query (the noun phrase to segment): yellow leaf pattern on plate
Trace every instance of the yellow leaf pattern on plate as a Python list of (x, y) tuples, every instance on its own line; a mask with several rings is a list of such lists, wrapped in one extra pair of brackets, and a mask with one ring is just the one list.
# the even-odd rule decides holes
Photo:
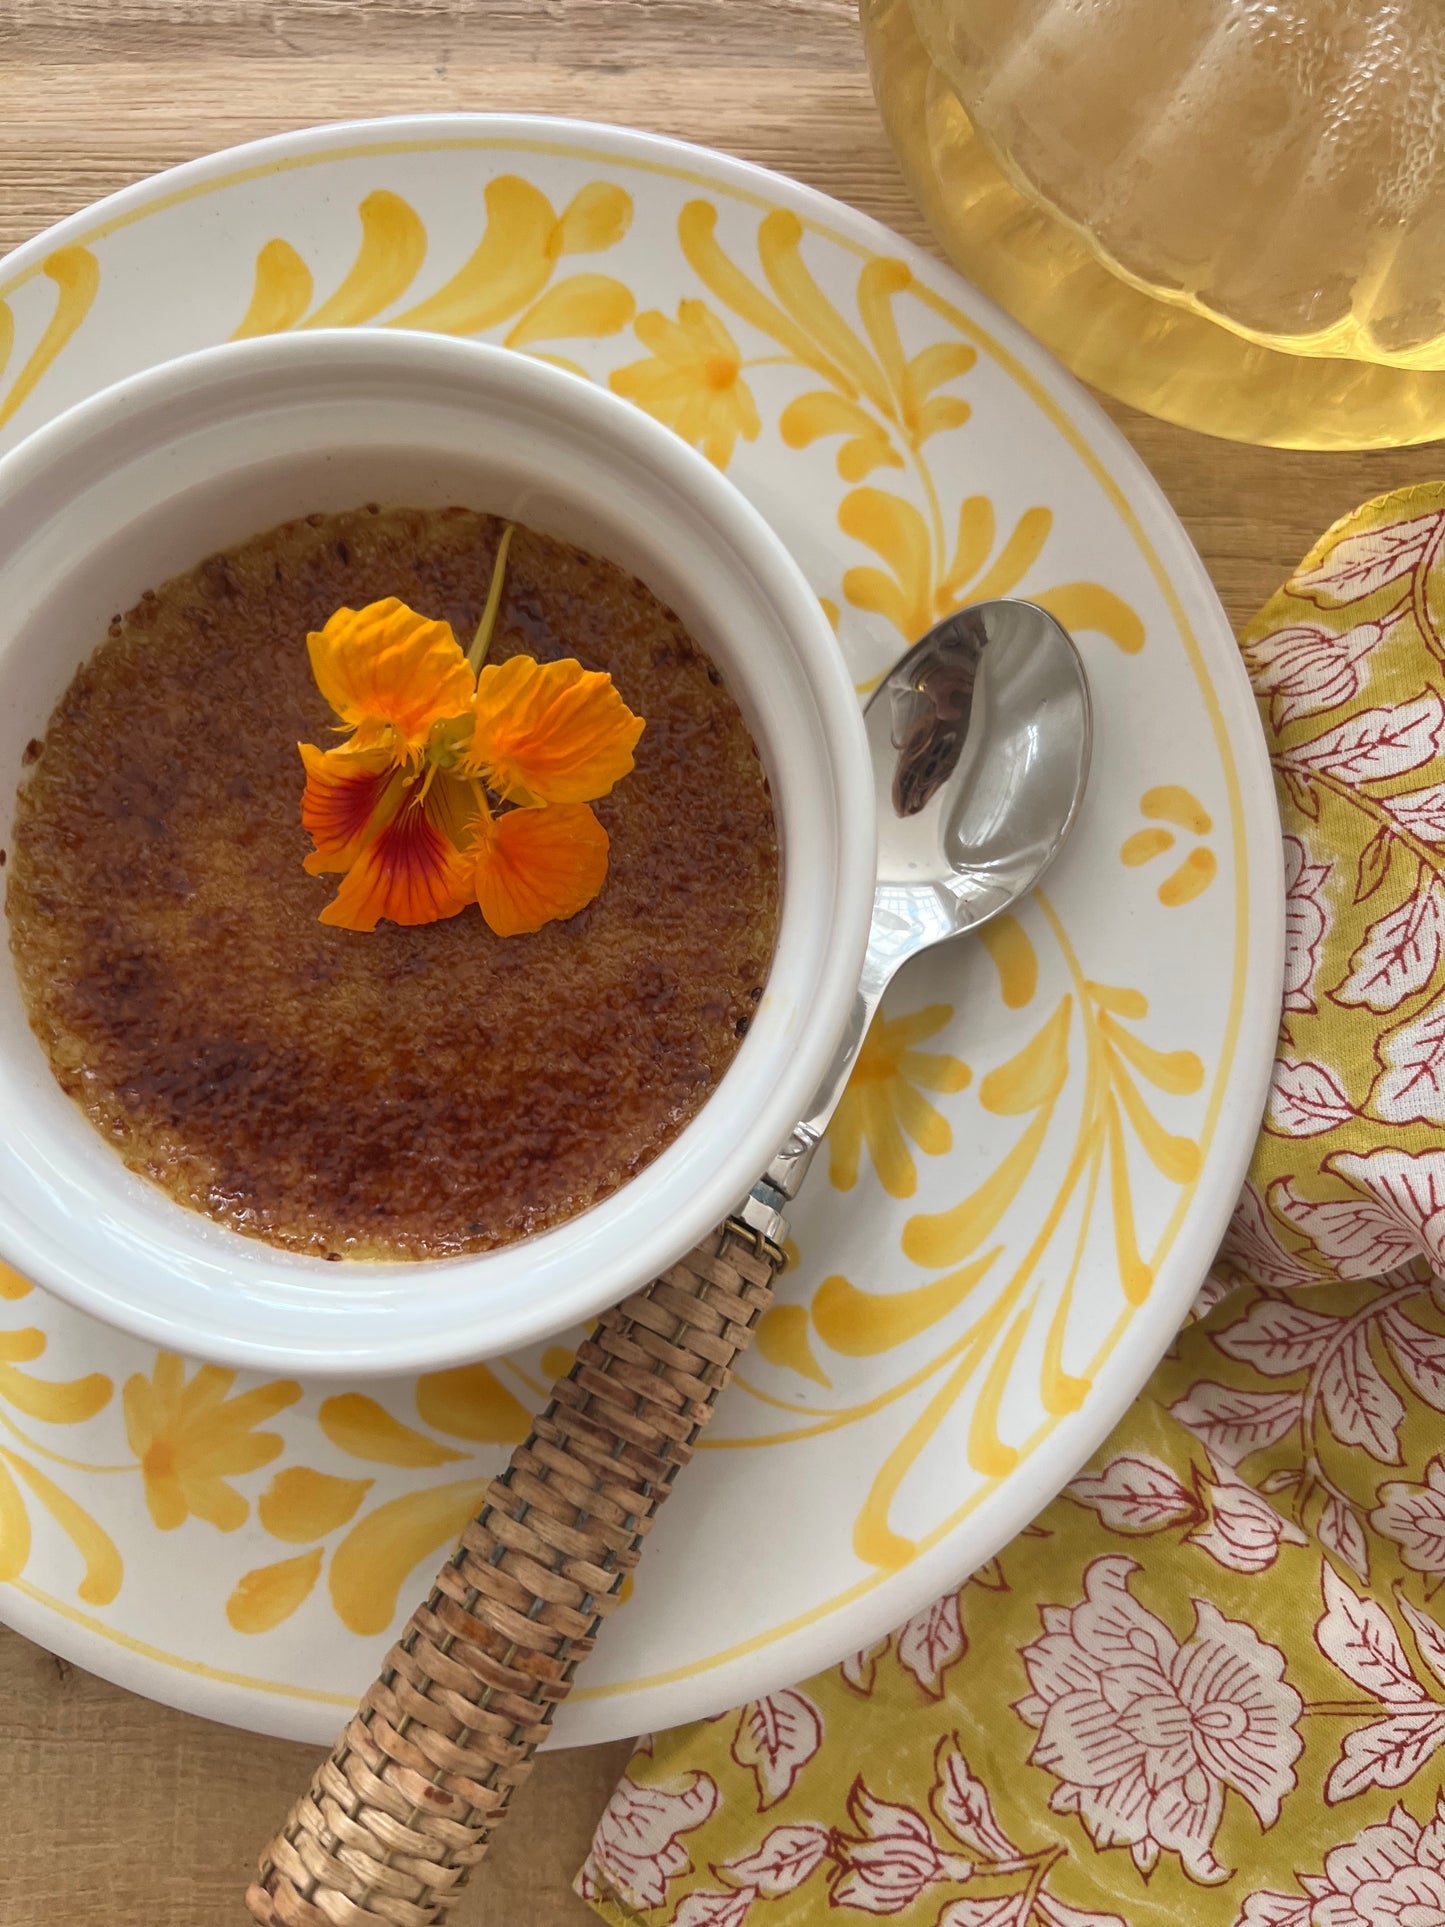
[[(1152, 787), (1139, 799), (1141, 815), (1154, 820), (1156, 825), (1131, 833), (1119, 850), (1120, 861), (1127, 867), (1138, 868), (1175, 847), (1174, 831), (1157, 826), (1159, 821), (1171, 823), (1191, 837), (1205, 837), (1213, 830), (1212, 819), (1194, 795), (1182, 786), (1171, 784)], [(1213, 850), (1198, 843), (1157, 887), (1158, 900), (1167, 908), (1177, 908), (1194, 900), (1209, 888), (1219, 869)]]
[(269, 1632), (289, 1618), (305, 1601), (312, 1591), (321, 1572), (324, 1554), (319, 1545), (307, 1553), (244, 1573), (226, 1604), (226, 1618), (236, 1631), (252, 1635)]
[(434, 1428), (476, 1443), (509, 1445), (525, 1439), (530, 1421), (528, 1412), (485, 1365), (478, 1364), (422, 1376), (416, 1386), (416, 1402), (419, 1415)]
[[(358, 1632), (379, 1630), (391, 1621), (402, 1581), (418, 1560), (458, 1535), (487, 1484), (475, 1478), (408, 1491), (355, 1516), (374, 1486), (372, 1479), (347, 1479), (299, 1465), (281, 1470), (258, 1502), (259, 1521), (275, 1538), (294, 1544), (321, 1540), (350, 1525), (331, 1553), (329, 1595), (344, 1624)], [(481, 1446), (501, 1447), (524, 1438), (530, 1423), (528, 1412), (488, 1366), (477, 1364), (421, 1376), (411, 1388), (418, 1419), (435, 1431)], [(337, 1450), (366, 1463), (416, 1471), (461, 1462), (469, 1455), (403, 1422), (369, 1395), (343, 1392), (324, 1401), (317, 1416), (323, 1434)], [(304, 1603), (325, 1563), (327, 1547), (317, 1542), (305, 1556), (310, 1579), (301, 1585), (302, 1563), (294, 1560), (248, 1575), (229, 1615), (236, 1631), (270, 1631)], [(561, 1353), (543, 1361), (568, 1370), (572, 1354)]]
[[(73, 1473), (121, 1471), (135, 1468), (97, 1465), (56, 1452), (33, 1437), (19, 1419), (50, 1425), (80, 1426), (106, 1408), (113, 1396), (112, 1380), (96, 1372), (68, 1380), (43, 1379), (19, 1368), (43, 1358), (49, 1344), (46, 1335), (35, 1327), (0, 1330), (0, 1429), (11, 1443), (0, 1445), (0, 1582), (21, 1579), (31, 1554), (32, 1536), (22, 1486), (52, 1517), (80, 1553), (84, 1570), (75, 1590), (85, 1603), (100, 1606), (111, 1604), (120, 1588), (124, 1568), (118, 1548), (89, 1511), (33, 1462), (42, 1458)], [(0, 1301), (15, 1302), (30, 1295), (31, 1288), (8, 1269), (0, 1275)]]
[[(94, 254), (82, 247), (68, 247), (56, 251), (45, 260), (42, 270), (57, 288), (55, 307), (40, 339), (6, 389), (0, 387), (0, 428), (18, 411), (79, 328), (94, 303), (101, 273)], [(4, 376), (14, 340), (13, 318), (7, 304), (0, 300), (0, 379)]]
[(629, 291), (619, 281), (597, 274), (574, 275), (546, 290), (506, 336), (504, 345), (515, 350), (548, 340), (612, 335), (621, 332), (633, 318), (636, 306)]
[(401, 1423), (369, 1395), (351, 1393), (334, 1395), (323, 1402), (318, 1419), (324, 1435), (339, 1449), (367, 1462), (400, 1467), (433, 1467), (456, 1461), (465, 1455)]
[(251, 300), (232, 338), (241, 339), (292, 329), (358, 325), (384, 319), (383, 325), (461, 335), (476, 334), (518, 316), (507, 343), (514, 346), (567, 337), (602, 337), (620, 332), (632, 320), (636, 303), (625, 284), (600, 274), (582, 274), (550, 287), (558, 260), (565, 254), (605, 251), (623, 237), (631, 220), (631, 200), (620, 188), (600, 182), (581, 189), (558, 217), (544, 192), (516, 175), (501, 175), (488, 183), (484, 195), (486, 223), (482, 240), (467, 261), (435, 292), (398, 314), (385, 315), (419, 278), (428, 251), (426, 227), (409, 203), (388, 189), (371, 193), (357, 208), (362, 233), (352, 266), (332, 294), (313, 311), (314, 277), (305, 260), (285, 238), (273, 238), (258, 252)]
[(306, 1466), (290, 1466), (278, 1472), (258, 1501), (257, 1514), (264, 1529), (279, 1540), (300, 1544), (323, 1537), (351, 1520), (374, 1482), (368, 1479), (352, 1480), (323, 1473)]
[(0, 1300), (17, 1301), (28, 1295), (35, 1288), (9, 1266), (0, 1261)]
[(312, 275), (305, 262), (289, 243), (278, 237), (266, 243), (258, 254), (252, 296), (245, 313), (231, 339), (240, 340), (281, 332), (300, 325), (312, 301), (314, 286)]
[(89, 1513), (47, 1475), (18, 1454), (0, 1448), (0, 1454), (70, 1538), (83, 1558), (86, 1570), (77, 1588), (79, 1597), (90, 1605), (103, 1606), (111, 1603), (121, 1588), (124, 1564), (114, 1542)]
[(923, 1286), (897, 1292), (870, 1292), (861, 1290), (840, 1274), (824, 1279), (811, 1302), (812, 1321), (825, 1344), (842, 1356), (865, 1357), (889, 1351), (936, 1325), (963, 1302), (995, 1260), (996, 1250), (958, 1271)]
[(329, 1580), (332, 1601), (343, 1624), (359, 1635), (379, 1636), (388, 1629), (396, 1615), (401, 1588), (418, 1566), (449, 1548), (478, 1509), (487, 1490), (487, 1480), (471, 1479), (403, 1495), (376, 1508), (351, 1529), (333, 1556)]
[[(58, 1383), (39, 1379), (6, 1363), (0, 1363), (0, 1398), (28, 1417), (47, 1423), (78, 1423), (92, 1417), (108, 1403), (113, 1389), (111, 1381), (102, 1374), (89, 1374), (82, 1378)], [(20, 1334), (0, 1334), (0, 1360), (6, 1357), (6, 1341)], [(45, 1347), (40, 1333), (34, 1333), (42, 1341), (38, 1347), (18, 1355), (36, 1358)]]
[(1012, 915), (1004, 914), (994, 918), (980, 929), (979, 939), (992, 960), (999, 977), (1000, 993), (1006, 1009), (1025, 1008), (1035, 995), (1038, 979), (1038, 958), (1033, 945), (1021, 923)]
[(9, 1583), (21, 1576), (29, 1559), (31, 1544), (31, 1529), (23, 1498), (5, 1462), (9, 1454), (0, 1454), (0, 1583)]
[(363, 238), (351, 269), (332, 295), (311, 314), (304, 325), (309, 328), (356, 326), (371, 320), (403, 295), (420, 270), (427, 251), (426, 229), (414, 210), (399, 195), (382, 190), (367, 196), (358, 208)]
[(809, 1314), (804, 1307), (794, 1304), (773, 1304), (759, 1322), (755, 1340), (758, 1353), (772, 1365), (791, 1370), (826, 1388), (831, 1383), (812, 1351), (808, 1336)]
[(1213, 827), (1211, 818), (1191, 792), (1179, 785), (1170, 784), (1155, 787), (1145, 792), (1140, 803), (1141, 812), (1147, 817), (1168, 821), (1196, 836), (1206, 836)]

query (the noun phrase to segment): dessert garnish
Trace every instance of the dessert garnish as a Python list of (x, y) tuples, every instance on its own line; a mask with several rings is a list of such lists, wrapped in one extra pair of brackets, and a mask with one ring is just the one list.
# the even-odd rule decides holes
[(501, 600), (510, 526), (500, 543), (486, 606), (470, 649), (464, 652), (449, 623), (427, 618), (394, 597), (339, 611), (307, 639), (313, 676), (348, 739), (334, 749), (299, 744), (307, 777), (300, 816), (316, 847), (304, 864), (310, 874), (340, 873), (342, 882), (319, 920), (354, 931), (372, 932), (380, 919), (414, 926), (450, 917), (475, 903), (491, 930), (502, 938), (536, 931), (549, 921), (570, 919), (599, 893), (608, 870), (608, 835), (590, 806), (633, 769), (633, 750), (645, 724), (626, 705), (607, 673), (585, 670), (574, 658), (545, 664), (520, 654), (494, 666), (485, 662)]

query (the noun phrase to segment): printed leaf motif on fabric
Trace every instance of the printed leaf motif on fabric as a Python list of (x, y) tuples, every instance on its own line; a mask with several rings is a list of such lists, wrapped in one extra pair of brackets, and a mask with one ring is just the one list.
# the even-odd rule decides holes
[(823, 1742), (823, 1724), (815, 1704), (803, 1693), (790, 1689), (746, 1705), (740, 1712), (732, 1745), (732, 1758), (740, 1765), (751, 1769), (756, 1780), (759, 1811), (775, 1805), (788, 1793), (801, 1770), (816, 1756)]
[(1369, 1094), (1369, 1107), (1384, 1121), (1401, 1126), (1413, 1123), (1445, 1124), (1445, 996), (1408, 1022), (1385, 1034), (1375, 1046), (1380, 1072)]
[(1283, 838), (1286, 892), (1286, 952), (1284, 994), (1285, 1011), (1313, 1012), (1315, 1008), (1314, 987), (1321, 960), (1322, 948), (1333, 921), (1324, 892), (1333, 867), (1332, 861), (1314, 862), (1301, 835), (1287, 834)]
[(593, 1846), (595, 1866), (629, 1905), (641, 1909), (663, 1906), (670, 1882), (691, 1871), (693, 1864), (681, 1836), (699, 1829), (717, 1811), (721, 1797), (715, 1781), (705, 1773), (693, 1772), (679, 1785), (648, 1785), (624, 1775), (597, 1825)]
[(1378, 1504), (1369, 1521), (1382, 1536), (1397, 1543), (1405, 1566), (1417, 1571), (1445, 1575), (1445, 1461), (1438, 1457), (1430, 1459), (1423, 1484), (1396, 1480), (1379, 1486)]
[(746, 1886), (768, 1895), (779, 1895), (790, 1892), (802, 1884), (828, 1857), (831, 1839), (829, 1828), (814, 1824), (780, 1826), (769, 1832), (753, 1852), (725, 1863), (719, 1870)]
[(1296, 1426), (1303, 1412), (1303, 1395), (1295, 1392), (1258, 1393), (1204, 1380), (1191, 1387), (1184, 1397), (1169, 1407), (1170, 1414), (1202, 1440), (1219, 1459), (1233, 1467), (1246, 1457), (1278, 1442)]
[(1279, 1137), (1316, 1137), (1349, 1122), (1357, 1114), (1341, 1084), (1327, 1066), (1310, 1060), (1298, 1061), (1282, 1055), (1275, 1064), (1266, 1112), (1266, 1128)]
[(674, 1927), (742, 1927), (749, 1915), (758, 1890), (749, 1887), (733, 1891), (699, 1890), (685, 1897), (674, 1916)]
[(1350, 975), (1329, 995), (1342, 1005), (1363, 1005), (1378, 1013), (1389, 1012), (1430, 985), (1439, 967), (1445, 935), (1445, 891), (1436, 883), (1423, 884), (1402, 904), (1370, 925), (1363, 943), (1351, 958)]
[(950, 1591), (908, 1622), (898, 1633), (896, 1650), (899, 1662), (931, 1697), (940, 1697), (943, 1691), (942, 1680), (946, 1670), (966, 1652), (967, 1642), (961, 1620), (958, 1593)]
[(1110, 1530), (1127, 1533), (1151, 1533), (1168, 1526), (1199, 1522), (1204, 1512), (1197, 1499), (1164, 1465), (1137, 1455), (1125, 1454), (1111, 1458), (1099, 1473), (1086, 1473), (1075, 1479), (1066, 1490), (1077, 1502), (1091, 1507)]
[(954, 1837), (982, 1861), (1006, 1862), (1019, 1858), (1020, 1849), (998, 1824), (987, 1788), (972, 1772), (957, 1733), (940, 1740), (935, 1756), (936, 1778), (929, 1800), (932, 1810)]
[(1325, 1564), (1322, 1568), (1321, 1583), (1325, 1611), (1314, 1629), (1321, 1651), (1357, 1685), (1389, 1704), (1411, 1704), (1425, 1699), (1424, 1690), (1416, 1678), (1388, 1613), (1375, 1599), (1358, 1595)]
[(1281, 768), (1295, 773), (1307, 782), (1318, 776), (1352, 786), (1400, 776), (1423, 766), (1438, 755), (1445, 726), (1445, 702), (1432, 691), (1409, 702), (1368, 710), (1304, 743), (1293, 744), (1276, 758)]
[(1273, 1216), (1253, 1179), (1247, 1180), (1221, 1249), (1221, 1260), (1258, 1284), (1283, 1289), (1321, 1283), (1323, 1274), (1302, 1255), (1292, 1252), (1282, 1243)]
[(967, 1882), (974, 1872), (972, 1860), (940, 1850), (926, 1817), (911, 1807), (885, 1802), (872, 1794), (860, 1776), (854, 1783), (848, 1798), (848, 1814), (854, 1830), (839, 1835), (843, 1872), (832, 1888), (831, 1905), (879, 1915), (896, 1914), (911, 1906), (926, 1889), (946, 1881)]
[(1334, 531), (1287, 583), (1287, 591), (1329, 609), (1355, 603), (1398, 581), (1400, 577), (1417, 568), (1440, 543), (1445, 514), (1434, 511), (1372, 526), (1334, 538)]
[[(1347, 1734), (1323, 1788), (1326, 1804), (1336, 1805), (1374, 1787), (1397, 1787), (1411, 1780), (1445, 1744), (1445, 1704), (1434, 1701), (1412, 1666), (1389, 1613), (1377, 1598), (1358, 1595), (1326, 1565), (1322, 1570), (1321, 1587), (1325, 1610), (1314, 1631), (1320, 1650), (1345, 1676), (1372, 1696), (1382, 1717)], [(1431, 1635), (1439, 1631), (1422, 1614), (1423, 1625)], [(1431, 1640), (1427, 1657), (1433, 1657), (1436, 1643)], [(1421, 1631), (1411, 1619), (1418, 1641)]]

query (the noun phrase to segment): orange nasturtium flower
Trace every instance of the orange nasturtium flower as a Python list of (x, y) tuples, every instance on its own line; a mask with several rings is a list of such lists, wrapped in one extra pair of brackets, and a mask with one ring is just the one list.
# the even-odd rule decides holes
[(341, 885), (320, 921), (358, 931), (372, 931), (382, 917), (407, 926), (450, 917), (474, 902), (497, 935), (517, 935), (574, 915), (598, 894), (608, 869), (608, 836), (589, 805), (629, 772), (644, 723), (627, 708), (606, 673), (584, 671), (574, 659), (544, 665), (524, 656), (478, 670), (498, 604), (503, 551), (489, 604), (469, 658), (446, 623), (423, 617), (395, 598), (336, 613), (308, 642), (313, 674), (350, 738), (336, 749), (299, 745), (306, 773), (301, 819), (316, 847), (304, 866), (311, 874), (342, 873)]

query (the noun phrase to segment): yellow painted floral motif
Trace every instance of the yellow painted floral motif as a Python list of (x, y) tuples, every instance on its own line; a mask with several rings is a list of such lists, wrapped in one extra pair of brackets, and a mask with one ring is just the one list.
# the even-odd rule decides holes
[(805, 1307), (794, 1304), (775, 1304), (769, 1308), (759, 1323), (755, 1341), (757, 1352), (770, 1364), (793, 1371), (824, 1387), (831, 1386), (831, 1381), (818, 1362), (809, 1341), (809, 1313)]
[[(477, 1473), (406, 1491), (362, 1512), (373, 1482), (368, 1478), (343, 1478), (298, 1465), (281, 1470), (257, 1505), (260, 1523), (274, 1537), (293, 1546), (312, 1542), (306, 1552), (245, 1572), (227, 1603), (227, 1617), (236, 1631), (259, 1634), (273, 1631), (306, 1603), (330, 1558), (328, 1585), (332, 1605), (341, 1622), (355, 1634), (370, 1636), (385, 1632), (395, 1616), (402, 1587), (418, 1566), (447, 1549), (480, 1506), (490, 1476)], [(472, 1455), (445, 1442), (446, 1437), (475, 1445), (507, 1447), (526, 1437), (530, 1413), (488, 1366), (477, 1364), (421, 1376), (414, 1386), (415, 1410), (426, 1431), (398, 1419), (369, 1394), (340, 1393), (323, 1401), (317, 1418), (325, 1438), (348, 1458), (373, 1466), (419, 1470), (462, 1464)]]
[[(0, 1584), (20, 1578), (26, 1568), (33, 1546), (25, 1493), (38, 1502), (73, 1543), (85, 1568), (75, 1590), (86, 1604), (108, 1605), (120, 1590), (124, 1567), (118, 1548), (92, 1515), (36, 1462), (40, 1460), (71, 1471), (102, 1472), (129, 1468), (94, 1466), (56, 1452), (33, 1436), (32, 1425), (77, 1425), (97, 1415), (112, 1400), (113, 1384), (105, 1375), (91, 1374), (68, 1381), (51, 1381), (23, 1368), (41, 1360), (49, 1344), (44, 1333), (34, 1327), (0, 1331)], [(7, 1267), (0, 1277), (0, 1297), (14, 1302), (28, 1294), (30, 1287)]]
[(904, 1135), (926, 1155), (941, 1156), (953, 1148), (950, 1124), (922, 1093), (950, 1094), (965, 1090), (971, 1078), (969, 1068), (951, 1054), (921, 1051), (918, 1046), (941, 1030), (953, 1017), (952, 1007), (940, 1005), (895, 1018), (876, 1015), (828, 1133), (830, 1181), (845, 1191), (857, 1183), (862, 1148), (865, 1142), (880, 1182), (893, 1198), (911, 1197), (918, 1186), (916, 1168)]
[(724, 324), (701, 300), (681, 300), (676, 323), (655, 310), (639, 315), (633, 327), (640, 342), (651, 351), (650, 358), (614, 370), (609, 379), (613, 391), (636, 404), (697, 447), (719, 468), (726, 468), (738, 438), (755, 441), (761, 425), (755, 400), (742, 375), (742, 356)]
[(267, 1533), (289, 1543), (304, 1544), (324, 1536), (350, 1521), (375, 1482), (370, 1479), (346, 1479), (298, 1465), (277, 1472), (258, 1502), (258, 1516)]
[(51, 317), (28, 357), (6, 386), (5, 377), (14, 346), (15, 331), (13, 315), (7, 303), (0, 299), (0, 429), (17, 412), (85, 319), (99, 289), (100, 270), (94, 254), (82, 247), (67, 247), (50, 254), (43, 264), (43, 272), (56, 287), (56, 300)]
[[(926, 446), (934, 435), (964, 426), (971, 413), (967, 399), (946, 390), (975, 366), (976, 350), (960, 340), (933, 343), (910, 356), (903, 347), (894, 304), (915, 287), (910, 268), (896, 257), (876, 256), (864, 262), (856, 286), (857, 326), (826, 295), (803, 260), (803, 226), (792, 212), (774, 209), (759, 224), (756, 248), (766, 290), (743, 269), (717, 238), (717, 210), (707, 201), (692, 201), (679, 216), (678, 237), (689, 264), (714, 298), (783, 352), (747, 358), (701, 303), (684, 303), (698, 318), (684, 358), (680, 325), (671, 336), (667, 364), (634, 364), (620, 388), (695, 442), (712, 426), (711, 456), (722, 466), (744, 428), (711, 399), (715, 385), (755, 423), (753, 400), (739, 378), (742, 369), (780, 364), (824, 384), (789, 399), (778, 420), (784, 445), (797, 450), (836, 436), (838, 475), (854, 485), (878, 469), (901, 470), (916, 485), (923, 507), (890, 489), (855, 485), (837, 512), (841, 531), (872, 550), (884, 566), (856, 565), (843, 574), (843, 597), (856, 608), (883, 616), (909, 643), (962, 603), (1012, 593), (1038, 562), (1052, 525), (1052, 513), (1042, 506), (1026, 509), (1000, 545), (993, 503), (982, 494), (963, 501), (951, 541)], [(1114, 593), (1090, 581), (1031, 587), (1029, 593), (1072, 629), (1097, 629), (1130, 654), (1143, 647), (1143, 628), (1136, 613)], [(644, 317), (660, 342), (663, 317)]]
[(559, 1346), (551, 1346), (544, 1351), (541, 1361), (541, 1368), (545, 1379), (551, 1381), (569, 1374), (575, 1362), (575, 1355), (570, 1348)]
[(232, 338), (238, 339), (297, 329), (371, 324), (470, 336), (513, 321), (504, 345), (536, 352), (540, 343), (615, 335), (631, 322), (636, 306), (629, 288), (614, 278), (590, 272), (552, 279), (562, 256), (606, 252), (625, 236), (632, 217), (632, 199), (616, 185), (596, 181), (580, 190), (559, 216), (540, 189), (518, 176), (502, 175), (489, 182), (484, 193), (486, 228), (475, 251), (436, 292), (398, 313), (386, 313), (412, 288), (428, 254), (425, 225), (410, 204), (390, 190), (378, 190), (365, 198), (357, 211), (362, 233), (352, 267), (331, 295), (313, 309), (314, 279), (305, 261), (284, 238), (268, 242), (257, 257), (252, 298)]
[[(901, 1238), (904, 1257), (937, 1277), (901, 1290), (874, 1291), (838, 1274), (821, 1280), (807, 1309), (811, 1333), (826, 1350), (845, 1358), (887, 1355), (952, 1319), (948, 1345), (860, 1404), (824, 1411), (765, 1394), (745, 1371), (738, 1379), (748, 1392), (801, 1422), (764, 1440), (774, 1445), (816, 1436), (862, 1418), (932, 1382), (928, 1402), (880, 1467), (854, 1524), (854, 1551), (872, 1565), (893, 1569), (910, 1561), (917, 1547), (889, 1524), (892, 1506), (908, 1472), (966, 1392), (970, 1398), (967, 1459), (985, 1479), (1002, 1480), (1019, 1461), (1019, 1448), (1002, 1437), (1000, 1413), (1032, 1325), (1046, 1318), (1036, 1397), (1051, 1416), (1076, 1411), (1091, 1385), (1062, 1364), (1077, 1282), (1094, 1222), (1107, 1223), (1126, 1304), (1137, 1307), (1152, 1290), (1153, 1271), (1138, 1247), (1130, 1159), (1141, 1153), (1167, 1182), (1187, 1192), (1200, 1175), (1199, 1146), (1160, 1123), (1142, 1085), (1169, 1097), (1192, 1095), (1203, 1085), (1204, 1065), (1193, 1051), (1161, 1051), (1136, 1032), (1150, 1008), (1140, 991), (1088, 980), (1050, 902), (1041, 892), (1035, 900), (1072, 985), (1020, 1050), (980, 1079), (976, 1101), (1005, 1131), (1012, 1120), (1019, 1126), (1000, 1159), (956, 1206), (908, 1219)], [(942, 1006), (876, 1027), (833, 1128), (844, 1125), (833, 1182), (853, 1182), (864, 1138), (893, 1195), (910, 1195), (917, 1176), (902, 1140), (900, 1122), (929, 1150), (948, 1127), (914, 1087), (961, 1090), (969, 1076), (957, 1059), (917, 1052), (916, 1044), (940, 1030), (952, 1012)], [(982, 1297), (1005, 1250), (997, 1235), (1063, 1118), (1076, 1049), (1083, 1081), (1061, 1181), (1005, 1282)], [(1006, 1007), (1026, 1008), (1038, 990), (1036, 949), (1020, 921), (1011, 917), (996, 928), (988, 944)], [(816, 1362), (806, 1326), (794, 1320), (776, 1359), (800, 1370), (799, 1358)], [(982, 1308), (958, 1329), (955, 1314), (977, 1295)], [(724, 1450), (732, 1442), (720, 1437), (704, 1444)], [(826, 1360), (813, 1375), (827, 1383)]]
[(1037, 988), (1038, 970), (1037, 956), (1032, 944), (1017, 918), (1005, 913), (986, 923), (979, 932), (980, 941), (993, 962), (999, 978), (1000, 994), (1006, 1009), (1022, 1009), (1031, 1001)]
[(35, 1288), (5, 1263), (0, 1262), (0, 1300), (17, 1301), (29, 1295)]
[[(1141, 814), (1153, 824), (1130, 835), (1120, 849), (1120, 861), (1127, 867), (1140, 867), (1176, 847), (1175, 831), (1162, 826), (1170, 823), (1191, 838), (1205, 838), (1213, 828), (1212, 819), (1190, 791), (1171, 783), (1146, 790), (1140, 802)], [(1207, 889), (1217, 875), (1218, 865), (1212, 850), (1204, 843), (1196, 843), (1157, 888), (1158, 900), (1167, 908), (1177, 908), (1195, 899)]]
[(309, 1552), (245, 1573), (226, 1603), (227, 1620), (235, 1631), (250, 1634), (268, 1633), (289, 1618), (307, 1598), (319, 1577), (324, 1556), (323, 1547), (315, 1546)]
[(158, 1530), (172, 1530), (194, 1515), (227, 1532), (236, 1530), (249, 1518), (250, 1504), (228, 1481), (262, 1467), (280, 1455), (284, 1442), (278, 1434), (255, 1429), (301, 1397), (301, 1387), (293, 1381), (277, 1380), (228, 1397), (237, 1374), (211, 1365), (201, 1365), (187, 1381), (185, 1361), (171, 1353), (159, 1352), (150, 1378), (137, 1374), (126, 1381), (122, 1397), (127, 1436), (142, 1468), (147, 1506)]

